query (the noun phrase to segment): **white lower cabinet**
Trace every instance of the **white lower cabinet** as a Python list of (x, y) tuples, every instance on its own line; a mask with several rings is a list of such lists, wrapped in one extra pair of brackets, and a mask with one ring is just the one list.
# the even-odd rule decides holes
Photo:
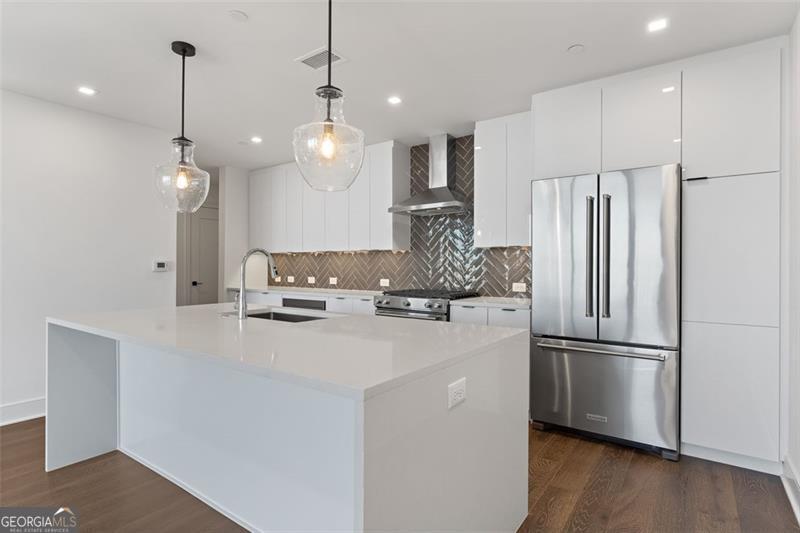
[(276, 306), (282, 306), (282, 295), (274, 293), (261, 293), (247, 292), (247, 300), (248, 304), (252, 303), (265, 305)]
[(326, 311), (337, 313), (351, 314), (353, 311), (353, 299), (345, 296), (334, 296), (326, 298)]
[(352, 313), (362, 315), (375, 315), (375, 308), (373, 298), (360, 297), (353, 299), (352, 305)]
[(681, 436), (684, 443), (715, 449), (769, 461), (779, 461), (779, 328), (684, 322), (682, 330), (682, 383)]
[(488, 326), (498, 326), (528, 329), (530, 325), (530, 310), (526, 309), (508, 308), (488, 308)]
[(488, 323), (488, 311), (486, 307), (468, 306), (451, 306), (450, 313), (451, 314), (450, 318), (451, 322), (487, 325)]

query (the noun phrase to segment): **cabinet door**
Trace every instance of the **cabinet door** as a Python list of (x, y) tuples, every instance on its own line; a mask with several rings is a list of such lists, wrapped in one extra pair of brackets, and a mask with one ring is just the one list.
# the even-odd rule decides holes
[(486, 307), (462, 306), (451, 306), (450, 313), (450, 321), (457, 323), (467, 323), (472, 324), (487, 325), (488, 321), (488, 315)]
[(293, 162), (285, 165), (286, 183), (286, 251), (291, 252), (298, 252), (303, 251), (302, 241), (303, 215), (303, 191), (304, 181), (296, 164)]
[(675, 71), (651, 75), (636, 79), (624, 79), (602, 89), (602, 166), (604, 171), (629, 169), (681, 162), (681, 72)]
[(347, 191), (325, 192), (325, 250), (332, 251), (341, 251), (348, 250), (348, 195)]
[(353, 311), (353, 299), (345, 296), (335, 296), (333, 297), (328, 297), (326, 304), (326, 311), (337, 313), (351, 314)]
[(284, 166), (279, 166), (273, 170), (271, 180), (271, 203), (269, 216), (271, 220), (270, 231), (271, 235), (269, 252), (283, 252), (287, 251), (287, 233), (286, 186), (286, 175)]
[(271, 204), (271, 187), (272, 169), (263, 169), (250, 174), (249, 179), (248, 202), (248, 239), (249, 247), (260, 247), (271, 250)]
[(601, 168), (601, 91), (598, 86), (588, 85), (580, 85), (534, 95), (532, 101), (533, 127), (533, 166), (535, 179), (541, 179), (599, 172)]
[(349, 196), (348, 203), (348, 238), (350, 250), (368, 250), (370, 246), (370, 154), (367, 150), (362, 167), (355, 181), (348, 191)]
[(313, 190), (304, 181), (303, 185), (302, 202), (302, 233), (303, 251), (324, 251), (325, 247), (325, 192)]
[(530, 246), (531, 214), (532, 149), (533, 151), (531, 132), (532, 128), (530, 111), (510, 116), (507, 125), (507, 188), (506, 211), (506, 246)]
[(476, 123), (474, 141), (474, 243), (475, 247), (491, 247), (506, 246), (506, 198), (507, 172), (506, 117)]
[(488, 326), (495, 326), (512, 327), (516, 328), (529, 329), (530, 325), (530, 311), (527, 309), (505, 308), (488, 308)]
[(370, 170), (370, 250), (385, 250), (392, 249), (392, 215), (388, 213), (388, 209), (392, 204), (392, 143), (388, 142), (366, 147), (369, 154)]
[(364, 298), (360, 297), (353, 300), (353, 314), (366, 315), (374, 315), (375, 309), (374, 302), (372, 298)]
[(770, 328), (684, 322), (683, 326), (681, 391), (682, 397), (682, 442), (773, 461), (779, 461), (779, 328)]
[(280, 294), (268, 292), (269, 293), (259, 293), (247, 292), (247, 300), (248, 304), (253, 303), (265, 305), (276, 306), (282, 306), (282, 297)]
[(779, 323), (780, 189), (780, 173), (771, 173), (683, 182), (682, 269), (682, 320), (778, 327)]
[(687, 67), (683, 74), (683, 178), (748, 174), (780, 170), (780, 121), (781, 77), (780, 50), (768, 50), (712, 64), (703, 64)]

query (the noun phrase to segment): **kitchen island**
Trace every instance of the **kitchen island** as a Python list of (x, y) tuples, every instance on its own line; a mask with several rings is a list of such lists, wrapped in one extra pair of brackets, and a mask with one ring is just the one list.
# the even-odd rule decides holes
[[(47, 319), (47, 370), (46, 467), (49, 471), (117, 449), (163, 475), (248, 529), (308, 531), (432, 530), (515, 531), (527, 515), (528, 332), (516, 329), (274, 308), (275, 312), (317, 319), (298, 323), (254, 318), (238, 321), (230, 303), (176, 308), (114, 312)], [(249, 313), (269, 316), (270, 308), (252, 305)]]

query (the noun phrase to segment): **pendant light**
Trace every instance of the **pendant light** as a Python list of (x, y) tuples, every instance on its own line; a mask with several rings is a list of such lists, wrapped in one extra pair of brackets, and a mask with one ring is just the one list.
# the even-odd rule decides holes
[(305, 181), (313, 189), (323, 191), (340, 191), (347, 190), (355, 179), (362, 165), (364, 157), (364, 133), (359, 129), (345, 123), (343, 112), (343, 91), (331, 84), (332, 42), (332, 0), (328, 0), (328, 69), (327, 84), (316, 89), (315, 118), (313, 122), (298, 127), (294, 130), (293, 141), (295, 160)]
[(156, 187), (160, 193), (165, 207), (180, 213), (192, 213), (197, 211), (203, 204), (208, 194), (210, 186), (210, 178), (209, 173), (197, 167), (193, 158), (194, 143), (184, 136), (185, 80), (185, 58), (195, 56), (195, 47), (187, 42), (176, 41), (171, 44), (172, 51), (181, 56), (181, 131), (180, 136), (172, 139), (172, 157), (170, 161), (155, 168), (155, 181)]

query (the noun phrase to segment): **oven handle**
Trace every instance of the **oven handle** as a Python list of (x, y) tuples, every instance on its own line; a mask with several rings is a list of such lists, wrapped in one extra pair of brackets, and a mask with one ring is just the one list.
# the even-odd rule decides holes
[(440, 321), (445, 321), (447, 316), (443, 315), (439, 316), (433, 315), (417, 314), (398, 312), (394, 312), (382, 309), (376, 309), (375, 315), (380, 316), (384, 316), (402, 318), (408, 318), (425, 320)]

